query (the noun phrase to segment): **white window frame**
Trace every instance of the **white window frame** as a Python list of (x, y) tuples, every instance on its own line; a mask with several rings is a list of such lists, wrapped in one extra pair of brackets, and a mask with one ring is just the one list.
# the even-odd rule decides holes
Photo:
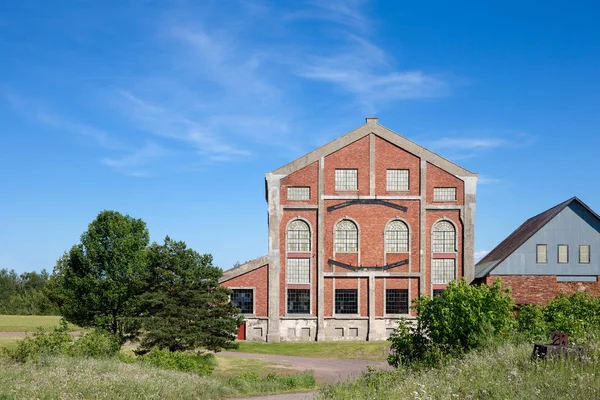
[[(536, 247), (536, 263), (541, 264), (547, 264), (548, 254), (547, 248), (547, 244), (537, 244)], [(542, 259), (541, 254), (543, 254), (543, 261), (540, 259)], [(544, 249), (543, 253), (539, 250)]]
[[(358, 253), (359, 249), (359, 232), (357, 224), (348, 219), (344, 219), (336, 223), (334, 230), (334, 248), (336, 253)], [(355, 232), (355, 236), (353, 239), (352, 235), (349, 235), (350, 232)], [(349, 227), (351, 226), (355, 229), (347, 229), (343, 226)]]
[[(455, 253), (457, 248), (457, 231), (455, 226), (449, 220), (440, 220), (435, 223), (432, 228), (431, 241), (431, 253)], [(447, 239), (452, 235), (452, 241)], [(453, 230), (447, 230), (449, 226)]]
[(457, 201), (457, 192), (456, 187), (434, 187), (433, 192), (433, 201), (447, 202), (450, 201)]
[(410, 185), (410, 173), (408, 169), (388, 169), (386, 177), (386, 187), (387, 191), (409, 191)]
[(286, 264), (286, 280), (288, 284), (311, 284), (310, 258), (288, 258)]
[(353, 169), (335, 169), (335, 191), (358, 191), (358, 169)]
[[(410, 248), (409, 230), (408, 226), (404, 221), (397, 219), (391, 221), (387, 224), (384, 232), (385, 252), (388, 253), (408, 253)], [(390, 229), (395, 227), (393, 226), (403, 226), (403, 229)]]
[(287, 199), (293, 201), (303, 201), (310, 200), (310, 186), (289, 186), (287, 189)]
[[(312, 247), (311, 232), (309, 224), (305, 221), (301, 219), (296, 219), (289, 222), (286, 231), (286, 248), (288, 252), (310, 252)], [(298, 228), (303, 227), (307, 229), (292, 229), (295, 227)]]
[[(568, 264), (569, 262), (569, 246), (565, 244), (558, 244), (557, 247), (557, 263), (560, 264)], [(562, 249), (564, 249), (565, 253), (561, 254), (561, 248)], [(562, 258), (563, 261), (561, 261), (561, 256), (562, 255), (566, 256), (564, 257), (566, 258)]]
[[(431, 278), (433, 284), (447, 284), (451, 281), (456, 279), (456, 258), (433, 258), (431, 264)], [(434, 265), (439, 263), (443, 264), (447, 262), (452, 262), (452, 276), (450, 279), (449, 269), (450, 269), (448, 265)], [(436, 271), (437, 268), (441, 268), (441, 271)]]
[[(583, 245), (579, 245), (579, 263), (582, 264), (590, 264), (591, 260), (591, 247), (589, 244), (585, 244)], [(582, 261), (582, 248), (586, 248), (587, 250), (587, 261)]]

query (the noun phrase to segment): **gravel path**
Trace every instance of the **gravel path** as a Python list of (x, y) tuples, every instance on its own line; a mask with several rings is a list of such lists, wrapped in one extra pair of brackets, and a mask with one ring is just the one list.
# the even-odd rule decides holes
[(339, 382), (358, 377), (364, 371), (370, 366), (380, 369), (391, 369), (387, 362), (383, 361), (347, 360), (316, 358), (266, 354), (245, 353), (237, 352), (220, 352), (219, 355), (233, 357), (254, 359), (283, 364), (299, 371), (311, 371), (319, 383), (330, 384)]

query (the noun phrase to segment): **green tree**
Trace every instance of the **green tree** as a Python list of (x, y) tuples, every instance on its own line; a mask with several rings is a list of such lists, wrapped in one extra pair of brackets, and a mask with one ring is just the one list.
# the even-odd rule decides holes
[(187, 247), (184, 241), (173, 241), (167, 236), (163, 245), (155, 243), (148, 250), (149, 274), (146, 279), (147, 285), (143, 293), (139, 298), (138, 309), (144, 333), (141, 342), (140, 353), (144, 353), (155, 347), (172, 351), (191, 350), (201, 348), (215, 351), (238, 347), (235, 342), (237, 327), (243, 322), (238, 310), (229, 300), (230, 290), (220, 285), (218, 281), (222, 274), (222, 270), (212, 265), (212, 257), (209, 253), (202, 255)]
[(55, 267), (51, 292), (59, 305), (61, 313), (68, 321), (83, 327), (95, 327), (103, 329), (118, 336), (122, 342), (135, 336), (138, 330), (138, 325), (133, 317), (133, 301), (142, 287), (146, 269), (146, 251), (149, 241), (149, 234), (144, 221), (113, 211), (102, 211), (81, 236), (81, 242), (74, 246), (59, 259)]
[(396, 367), (402, 364), (406, 365), (416, 361), (422, 361), (426, 364), (434, 364), (445, 354), (458, 355), (488, 343), (492, 340), (502, 338), (512, 334), (515, 323), (513, 317), (514, 302), (509, 289), (503, 289), (499, 279), (492, 286), (484, 285), (474, 286), (461, 280), (451, 282), (441, 295), (433, 297), (423, 296), (415, 300), (412, 307), (418, 314), (415, 323), (402, 320), (390, 339), (394, 353), (388, 357), (388, 362)]

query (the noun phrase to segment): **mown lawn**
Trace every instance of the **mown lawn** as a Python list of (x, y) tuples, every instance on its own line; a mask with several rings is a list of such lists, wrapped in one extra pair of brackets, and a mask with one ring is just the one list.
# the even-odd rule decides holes
[[(38, 327), (42, 327), (48, 329), (58, 326), (61, 318), (60, 316), (31, 316), (9, 315), (0, 315), (0, 332), (31, 332), (36, 331)], [(70, 330), (74, 330), (78, 329), (75, 325), (69, 325)]]
[(4, 348), (8, 348), (16, 346), (17, 340), (21, 339), (18, 337), (4, 337), (0, 336), (0, 349)]
[(234, 351), (240, 352), (283, 355), (307, 357), (340, 359), (386, 360), (386, 352), (389, 347), (389, 342), (385, 341), (362, 342), (344, 341), (337, 341), (335, 342), (284, 342), (274, 343), (252, 342), (239, 342), (239, 349)]
[(282, 375), (282, 376), (295, 374), (299, 371), (289, 368), (284, 365), (276, 363), (268, 362), (261, 360), (240, 358), (236, 357), (222, 356), (216, 353), (217, 366), (213, 374), (214, 376), (221, 377), (229, 377), (244, 374), (250, 371), (262, 377), (271, 374)]

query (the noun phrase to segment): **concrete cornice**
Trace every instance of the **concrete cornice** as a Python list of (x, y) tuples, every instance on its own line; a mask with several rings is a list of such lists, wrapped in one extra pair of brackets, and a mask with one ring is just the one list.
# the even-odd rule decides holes
[(252, 271), (257, 269), (270, 263), (270, 257), (267, 255), (265, 255), (228, 270), (224, 272), (222, 276), (219, 280), (219, 283), (222, 283), (244, 274)]
[(379, 124), (377, 118), (367, 118), (367, 123), (348, 133), (293, 161), (279, 168), (271, 173), (281, 175), (288, 175), (309, 165), (317, 161), (321, 158), (341, 149), (346, 146), (372, 133), (373, 134), (396, 145), (422, 159), (462, 179), (466, 177), (477, 177), (477, 174), (469, 171), (425, 148), (389, 129)]

